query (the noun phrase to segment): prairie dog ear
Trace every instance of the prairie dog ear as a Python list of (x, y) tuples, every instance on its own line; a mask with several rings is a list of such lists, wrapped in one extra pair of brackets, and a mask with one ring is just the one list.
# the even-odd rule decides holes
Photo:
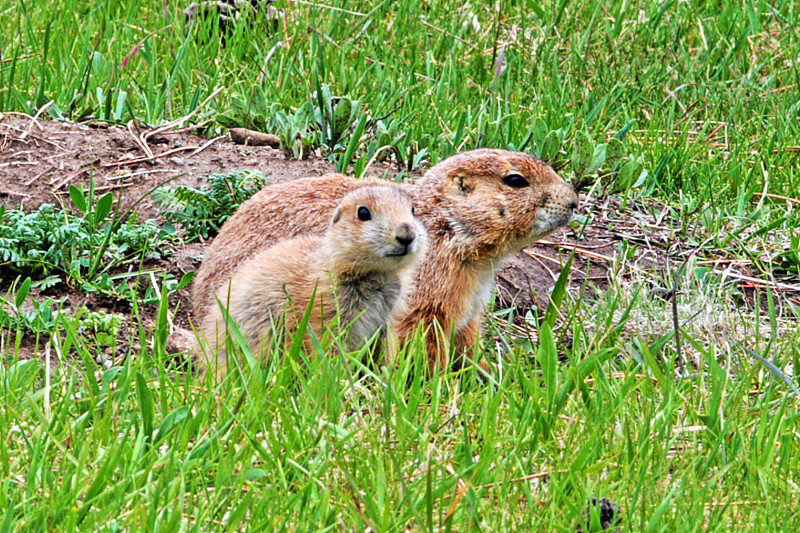
[(331, 225), (333, 225), (337, 223), (341, 218), (342, 213), (342, 209), (340, 205), (339, 207), (337, 207), (332, 218)]
[(460, 173), (456, 173), (448, 176), (445, 186), (445, 192), (449, 195), (461, 195), (461, 196), (470, 194), (474, 188), (473, 181), (470, 177)]

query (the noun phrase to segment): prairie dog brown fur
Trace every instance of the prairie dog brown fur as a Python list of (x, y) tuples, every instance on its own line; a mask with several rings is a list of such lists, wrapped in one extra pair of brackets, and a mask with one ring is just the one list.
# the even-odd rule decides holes
[[(480, 149), (455, 155), (430, 168), (422, 177), (405, 188), (414, 200), (417, 215), (427, 230), (429, 241), (428, 252), (414, 272), (414, 291), (408, 296), (407, 308), (399, 318), (395, 330), (401, 339), (413, 333), (420, 321), (428, 328), (426, 339), (430, 364), (445, 367), (452, 347), (457, 354), (475, 344), (479, 334), (483, 306), (491, 295), (495, 273), (506, 256), (542, 238), (570, 221), (578, 204), (576, 192), (545, 163), (524, 153), (501, 150)], [(260, 248), (297, 235), (322, 233), (332, 210), (347, 192), (373, 182), (333, 174), (317, 178), (306, 178), (265, 187), (245, 203), (226, 223), (208, 251), (195, 280), (194, 299), (197, 312), (202, 314), (209, 303), (209, 286), (216, 286), (230, 278), (232, 271)], [(440, 333), (430, 327), (435, 321), (439, 324)], [(451, 334), (455, 346), (450, 346)]]
[[(348, 330), (348, 342), (351, 350), (380, 330), (384, 335), (387, 323), (401, 306), (411, 286), (413, 266), (426, 249), (425, 227), (415, 219), (411, 197), (399, 187), (383, 186), (359, 187), (345, 195), (333, 211), (323, 236), (307, 235), (280, 242), (258, 252), (240, 266), (228, 280), (217, 285), (216, 294), (255, 354), (283, 316), (287, 330), (291, 333), (314, 297), (309, 325), (319, 337), (339, 312), (340, 324), (351, 324)], [(224, 346), (225, 321), (223, 313), (216, 301), (203, 322), (203, 332), (213, 348)], [(310, 348), (308, 337), (305, 345)]]

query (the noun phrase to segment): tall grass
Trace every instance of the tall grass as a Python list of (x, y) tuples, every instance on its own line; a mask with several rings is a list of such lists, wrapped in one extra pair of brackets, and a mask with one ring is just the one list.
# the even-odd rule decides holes
[(328, 84), (333, 93), (362, 100), (373, 117), (391, 117), (401, 131), (436, 159), (476, 145), (523, 148), (534, 118), (541, 117), (550, 129), (564, 131), (564, 151), (553, 163), (565, 166), (574, 133), (586, 130), (597, 141), (622, 130), (634, 154), (643, 157), (650, 174), (646, 186), (649, 193), (671, 197), (679, 190), (704, 199), (735, 198), (741, 191), (760, 192), (765, 184), (761, 163), (770, 173), (769, 192), (788, 195), (799, 187), (791, 150), (798, 138), (797, 65), (797, 6), (790, 2), (747, 1), (737, 4), (670, 2), (643, 6), (619, 0), (605, 5), (588, 0), (532, 6), (521, 3), (473, 2), (454, 9), (449, 2), (306, 2), (281, 5), (286, 15), (276, 31), (269, 33), (267, 20), (239, 24), (223, 42), (212, 18), (187, 27), (180, 2), (168, 2), (166, 15), (160, 2), (92, 2), (11, 3), (3, 11), (1, 110), (33, 111), (53, 99), (52, 113), (75, 119), (85, 114), (127, 120), (135, 116), (152, 125), (190, 112), (219, 85), (226, 88), (211, 105), (219, 111), (228, 109), (231, 97), (248, 94), (258, 84), (268, 101), (296, 107), (305, 104), (319, 85)]
[[(601, 309), (595, 325), (576, 322), (570, 360), (561, 363), (548, 329), (541, 330), (536, 366), (520, 346), (505, 354), (503, 377), (485, 379), (477, 367), (428, 377), (420, 350), (413, 349), (392, 368), (363, 365), (361, 354), (345, 354), (334, 344), (326, 349), (327, 357), (310, 358), (268, 347), (262, 366), (231, 369), (221, 384), (192, 374), (171, 374), (160, 350), (142, 352), (103, 372), (75, 374), (71, 367), (46, 368), (39, 360), (19, 361), (0, 369), (3, 478), (0, 495), (7, 521), (18, 530), (168, 530), (172, 531), (309, 529), (402, 530), (408, 525), (419, 530), (572, 530), (586, 518), (586, 501), (604, 496), (623, 508), (624, 530), (794, 530), (799, 522), (794, 474), (798, 467), (796, 399), (790, 399), (788, 389), (742, 352), (722, 354), (699, 345), (704, 373), (676, 380), (673, 364), (662, 362), (657, 346), (642, 338), (622, 343), (613, 335), (593, 341), (590, 353), (583, 349), (594, 325), (600, 333), (606, 320)], [(156, 339), (168, 324), (163, 320), (154, 333)], [(624, 328), (625, 319), (610, 324)]]

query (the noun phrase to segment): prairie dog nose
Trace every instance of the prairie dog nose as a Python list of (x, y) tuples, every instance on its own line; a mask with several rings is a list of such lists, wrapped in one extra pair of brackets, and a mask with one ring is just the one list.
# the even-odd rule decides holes
[(396, 230), (396, 240), (402, 245), (407, 247), (415, 240), (416, 236), (416, 231), (410, 224), (406, 223), (401, 223)]
[(563, 199), (561, 200), (562, 204), (571, 215), (579, 208), (579, 197), (577, 193), (572, 186), (566, 185), (566, 189), (564, 193)]

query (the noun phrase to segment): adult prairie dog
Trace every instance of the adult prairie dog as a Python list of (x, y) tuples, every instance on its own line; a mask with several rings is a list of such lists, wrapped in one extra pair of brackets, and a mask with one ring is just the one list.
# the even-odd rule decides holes
[[(338, 314), (341, 326), (348, 325), (348, 345), (352, 349), (379, 332), (383, 335), (390, 320), (402, 306), (413, 280), (413, 267), (425, 250), (427, 241), (425, 229), (415, 218), (411, 197), (400, 188), (385, 185), (359, 187), (344, 195), (330, 217), (324, 235), (307, 235), (280, 242), (258, 252), (239, 266), (231, 277), (216, 286), (216, 296), (238, 327), (253, 352), (257, 354), (265, 340), (284, 316), (286, 330), (291, 334), (314, 297), (309, 324), (318, 337)], [(202, 330), (213, 351), (218, 354), (220, 368), (225, 364), (223, 351), (226, 326), (223, 312), (215, 300), (203, 322)], [(306, 336), (306, 347), (310, 349), (310, 339)]]
[[(414, 273), (414, 291), (409, 295), (407, 308), (398, 318), (395, 331), (402, 339), (412, 334), (421, 321), (427, 329), (427, 351), (431, 365), (447, 366), (452, 351), (457, 355), (475, 344), (479, 333), (483, 308), (493, 289), (494, 275), (505, 257), (544, 237), (570, 221), (578, 204), (578, 197), (574, 190), (545, 163), (527, 154), (502, 150), (480, 149), (455, 155), (437, 164), (404, 189), (412, 196), (418, 217), (427, 230), (429, 241), (428, 252)], [(364, 185), (364, 181), (333, 174), (316, 178), (308, 178), (267, 186), (243, 204), (225, 224), (207, 252), (194, 283), (194, 300), (197, 314), (201, 316), (210, 308), (210, 287), (226, 282), (235, 268), (263, 247), (297, 235), (323, 233), (328, 219), (338, 203), (349, 191)]]

